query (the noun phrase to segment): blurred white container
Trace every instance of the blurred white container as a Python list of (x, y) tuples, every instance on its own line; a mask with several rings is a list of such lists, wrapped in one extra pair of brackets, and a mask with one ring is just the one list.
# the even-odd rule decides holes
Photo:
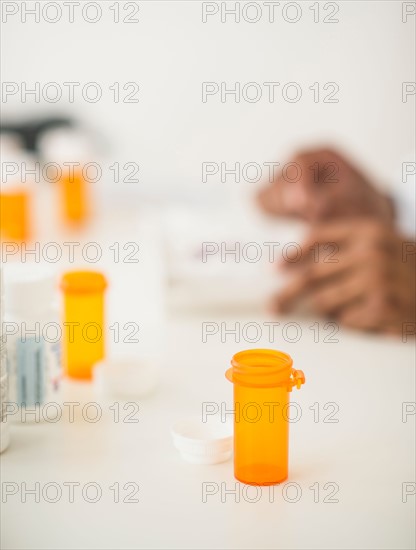
[(7, 346), (7, 368), (9, 379), (9, 400), (17, 406), (16, 414), (10, 414), (11, 419), (26, 422), (39, 422), (42, 418), (41, 407), (52, 400), (56, 400), (61, 375), (60, 346), (62, 330), (54, 300), (55, 274), (48, 268), (35, 263), (18, 264), (4, 265), (4, 286), (6, 305), (3, 339)]
[(121, 399), (132, 400), (145, 397), (152, 393), (157, 387), (159, 380), (159, 365), (150, 359), (140, 359), (133, 356), (131, 357), (123, 357), (119, 359), (111, 359), (98, 363), (94, 369), (94, 382), (95, 388), (98, 394), (109, 399)]
[(168, 209), (165, 216), (165, 230), (167, 245), (167, 260), (170, 304), (175, 308), (195, 309), (250, 308), (257, 308), (262, 305), (286, 283), (286, 277), (279, 270), (277, 265), (289, 243), (301, 244), (304, 228), (298, 224), (285, 221), (262, 224), (258, 217), (243, 212), (232, 216), (228, 211), (192, 210), (181, 206), (174, 209)]
[(8, 446), (10, 442), (10, 433), (8, 420), (4, 417), (5, 411), (5, 404), (9, 401), (8, 390), (8, 378), (6, 362), (6, 345), (3, 339), (4, 300), (3, 279), (3, 273), (2, 266), (0, 266), (0, 453), (4, 451)]

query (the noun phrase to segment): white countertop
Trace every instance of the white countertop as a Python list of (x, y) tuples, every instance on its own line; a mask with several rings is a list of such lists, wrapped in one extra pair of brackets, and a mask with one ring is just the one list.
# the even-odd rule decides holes
[[(295, 358), (295, 366), (304, 370), (307, 383), (291, 397), (300, 406), (301, 418), (291, 426), (290, 476), (287, 482), (272, 489), (247, 488), (233, 479), (232, 462), (209, 466), (186, 464), (173, 446), (169, 431), (173, 422), (183, 414), (200, 412), (202, 402), (226, 403), (231, 408), (232, 391), (223, 374), (233, 353), (241, 347), (232, 342), (201, 343), (201, 317), (173, 319), (168, 325), (167, 358), (160, 388), (154, 395), (138, 401), (139, 410), (120, 408), (120, 420), (129, 412), (138, 423), (116, 423), (109, 403), (102, 403), (102, 420), (92, 424), (79, 415), (75, 422), (12, 425), (12, 445), (1, 457), (3, 500), (6, 481), (17, 484), (18, 494), (10, 495), (2, 506), (2, 546), (9, 549), (74, 548), (112, 549), (117, 548), (245, 548), (361, 548), (413, 548), (412, 527), (416, 497), (410, 496), (402, 503), (402, 483), (414, 481), (414, 415), (402, 422), (402, 402), (414, 400), (413, 345), (340, 331), (338, 344), (315, 343), (308, 323), (302, 323), (303, 335), (298, 344), (286, 344), (285, 348)], [(81, 489), (90, 481), (102, 488), (102, 498), (96, 503), (85, 502)], [(114, 502), (114, 490), (110, 489), (117, 481), (120, 485), (121, 500), (136, 489), (134, 485), (123, 487), (129, 481), (140, 486), (133, 503)], [(32, 489), (39, 482), (40, 502), (36, 503), (32, 494), (22, 503), (23, 481)], [(81, 403), (96, 400), (90, 386), (74, 393)], [(80, 483), (74, 490), (74, 503), (69, 503), (69, 489), (65, 482)], [(331, 402), (340, 409), (326, 420), (337, 419), (337, 424), (322, 421), (336, 409), (322, 407)], [(224, 491), (237, 488), (241, 501)], [(335, 503), (323, 502), (336, 488)], [(308, 408), (319, 403), (319, 419)], [(60, 502), (51, 503), (57, 493), (57, 485), (62, 491)], [(94, 499), (96, 490), (91, 486), (87, 498)], [(56, 484), (46, 489), (46, 500), (42, 493), (46, 483)], [(207, 494), (203, 503), (203, 488), (216, 494)]]
[[(158, 330), (156, 307), (139, 305), (147, 288), (130, 265), (120, 264), (109, 269), (114, 283), (110, 290), (109, 321), (150, 318), (148, 347), (163, 358), (161, 384), (153, 395), (137, 400), (139, 409), (119, 407), (121, 421), (129, 414), (140, 422), (114, 422), (115, 406), (101, 401), (102, 418), (94, 424), (79, 414), (82, 404), (98, 400), (91, 385), (67, 383), (60, 400), (81, 402), (74, 423), (65, 414), (61, 421), (11, 426), (12, 444), (1, 456), (2, 505), (1, 526), (2, 547), (6, 549), (210, 549), (413, 549), (415, 496), (402, 497), (403, 486), (414, 492), (415, 414), (402, 419), (403, 402), (415, 402), (415, 342), (339, 330), (336, 343), (325, 342), (325, 320), (318, 320), (321, 331), (318, 342), (314, 342), (314, 332), (309, 328), (315, 320), (297, 318), (275, 319), (282, 324), (277, 328), (275, 341), (271, 346), (266, 330), (256, 344), (236, 343), (230, 335), (224, 344), (218, 334), (202, 342), (202, 322), (244, 323), (269, 321), (258, 312), (169, 313), (164, 322), (165, 329)], [(171, 442), (170, 427), (181, 415), (201, 413), (202, 402), (214, 402), (232, 408), (232, 386), (223, 376), (233, 354), (242, 349), (265, 346), (284, 350), (293, 356), (296, 368), (304, 370), (307, 383), (291, 396), (302, 416), (291, 425), (289, 480), (277, 487), (258, 489), (240, 484), (234, 479), (232, 461), (210, 467), (185, 463)], [(295, 321), (302, 330), (298, 343), (283, 341), (281, 326)], [(38, 482), (39, 502), (29, 493), (25, 503), (22, 498), (25, 488), (33, 489)], [(86, 502), (94, 498), (98, 484), (102, 493), (98, 502)], [(120, 490), (120, 502), (114, 502), (117, 482)], [(77, 482), (71, 503), (69, 485)], [(59, 491), (63, 493), (57, 502), (51, 502)], [(125, 270), (125, 277), (117, 276), (117, 269)], [(129, 494), (133, 502), (122, 502)], [(240, 498), (228, 491), (237, 490)]]

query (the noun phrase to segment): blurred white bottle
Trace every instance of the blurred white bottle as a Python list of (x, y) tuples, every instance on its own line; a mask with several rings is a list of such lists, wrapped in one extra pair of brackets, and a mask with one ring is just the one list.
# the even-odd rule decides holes
[(56, 401), (61, 379), (61, 371), (60, 346), (62, 330), (57, 309), (54, 305), (54, 297), (55, 277), (53, 271), (36, 263), (4, 265), (4, 288), (6, 300), (3, 328), (3, 338), (7, 346), (7, 368), (9, 379), (9, 411), (8, 418), (23, 422), (39, 422), (48, 417), (48, 403)]
[(0, 265), (0, 453), (4, 451), (8, 446), (10, 442), (10, 435), (9, 424), (7, 420), (7, 416), (4, 415), (6, 403), (9, 401), (8, 392), (8, 378), (6, 360), (6, 346), (3, 340), (3, 332), (4, 304), (3, 275), (2, 268)]

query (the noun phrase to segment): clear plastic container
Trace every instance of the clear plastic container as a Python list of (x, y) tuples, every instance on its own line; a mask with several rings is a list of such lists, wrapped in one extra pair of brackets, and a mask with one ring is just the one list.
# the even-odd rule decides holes
[(280, 351), (264, 349), (254, 349), (237, 353), (231, 360), (232, 368), (226, 372), (226, 376), (234, 385), (234, 404), (235, 408), (234, 429), (234, 472), (236, 479), (246, 484), (259, 485), (270, 485), (280, 483), (288, 477), (289, 422), (287, 414), (287, 407), (293, 385), (299, 387), (305, 382), (303, 372), (292, 368), (293, 361), (290, 356)]

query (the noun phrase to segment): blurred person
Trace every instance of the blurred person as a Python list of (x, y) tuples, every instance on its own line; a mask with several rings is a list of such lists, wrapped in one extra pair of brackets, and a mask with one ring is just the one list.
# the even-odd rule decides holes
[(337, 152), (327, 149), (318, 149), (299, 153), (286, 167), (286, 172), (260, 191), (258, 199), (261, 206), (268, 214), (297, 217), (310, 223), (309, 234), (302, 246), (302, 253), (298, 259), (298, 251), (287, 258), (280, 267), (291, 274), (290, 283), (272, 300), (272, 309), (283, 313), (291, 311), (300, 301), (306, 301), (314, 313), (327, 316), (351, 328), (392, 333), (415, 333), (416, 321), (416, 254), (414, 217), (415, 213), (414, 190), (411, 182), (403, 185), (409, 197), (397, 202), (382, 192), (356, 167)]

